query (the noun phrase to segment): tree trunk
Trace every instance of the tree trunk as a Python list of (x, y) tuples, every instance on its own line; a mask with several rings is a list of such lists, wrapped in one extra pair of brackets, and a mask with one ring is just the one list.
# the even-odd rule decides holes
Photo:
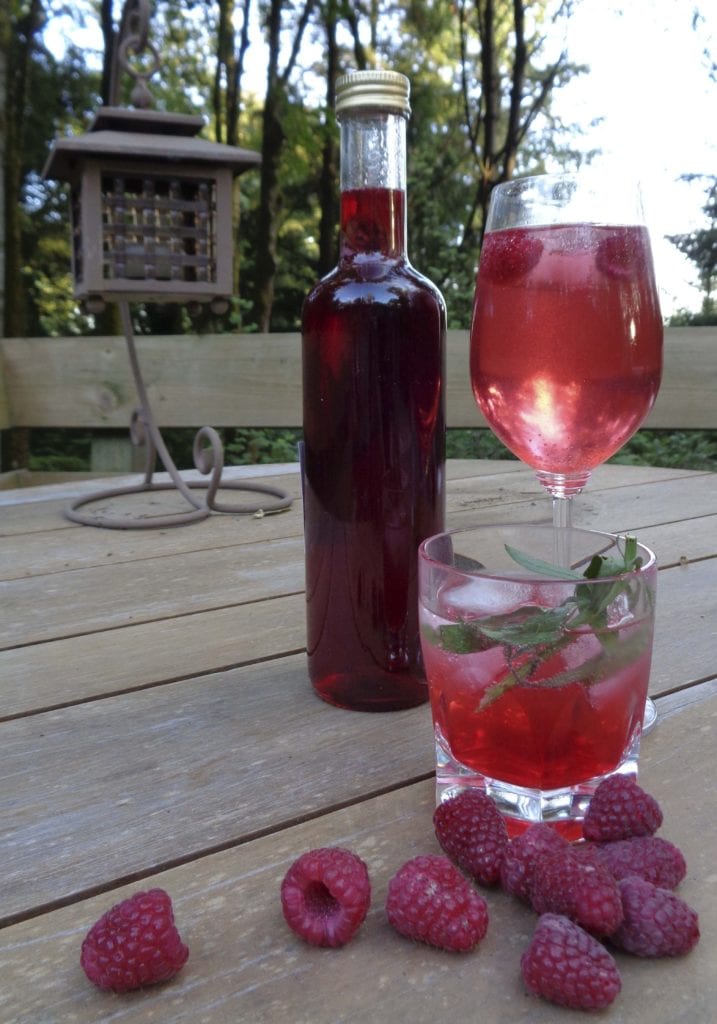
[(0, 290), (0, 336), (4, 336), (6, 279), (5, 274), (5, 233), (6, 229), (5, 220), (6, 198), (5, 190), (6, 176), (6, 145), (7, 123), (7, 82), (8, 64), (7, 57), (12, 36), (9, 9), (6, 5), (0, 8), (0, 281), (4, 285)]
[(275, 80), (269, 87), (265, 100), (262, 123), (263, 131), (260, 199), (257, 222), (257, 242), (255, 264), (256, 283), (255, 290), (255, 319), (260, 332), (269, 332), (273, 304), (276, 268), (276, 246), (280, 206), (279, 167), (285, 137), (281, 115), (284, 99), (281, 81)]
[(336, 0), (326, 0), (325, 27), (327, 51), (327, 71), (326, 112), (322, 153), (322, 163), (319, 184), (319, 200), (321, 212), (319, 228), (319, 254), (318, 273), (321, 278), (332, 269), (337, 260), (337, 225), (339, 216), (338, 201), (338, 149), (337, 128), (334, 114), (335, 100), (335, 84), (338, 68), (338, 53), (336, 36), (337, 22)]
[(316, 0), (306, 0), (296, 26), (290, 54), (283, 70), (279, 72), (279, 61), (281, 37), (281, 18), (284, 0), (271, 0), (266, 15), (267, 42), (269, 49), (266, 95), (263, 114), (262, 159), (260, 197), (257, 220), (254, 302), (254, 319), (260, 332), (269, 332), (273, 305), (276, 270), (276, 244), (278, 232), (280, 206), (279, 169), (285, 138), (282, 117), (287, 100), (289, 77), (297, 60), (302, 38)]
[(466, 220), (460, 245), (461, 250), (479, 248), (483, 236), (491, 192), (496, 183), (510, 180), (513, 176), (519, 151), (535, 118), (547, 107), (558, 75), (566, 66), (566, 56), (562, 53), (555, 63), (538, 72), (533, 65), (530, 75), (531, 59), (539, 48), (534, 39), (526, 40), (525, 15), (529, 0), (473, 0), (475, 27), (480, 45), (480, 93), (476, 111), (472, 110), (470, 92), (470, 72), (472, 61), (467, 43), (470, 18), (468, 0), (463, 0), (458, 7), (461, 62), (461, 77), (468, 141), (479, 168), (472, 204)]
[(112, 82), (112, 68), (116, 36), (116, 32), (113, 20), (113, 7), (112, 0), (101, 0), (100, 9), (100, 21), (103, 37), (104, 49), (101, 82), (101, 99), (103, 104), (107, 105), (111, 102), (110, 94)]
[(5, 294), (4, 327), (6, 336), (21, 337), (25, 334), (26, 315), (24, 289), (19, 285), (22, 265), (20, 207), (23, 176), (23, 126), (28, 115), (29, 98), (27, 85), (30, 59), (37, 37), (43, 28), (44, 12), (40, 0), (31, 0), (27, 13), (15, 22), (13, 45), (6, 51), (9, 55), (7, 70), (5, 118), (5, 158), (4, 163), (5, 185), (4, 199), (5, 231), (5, 278), (3, 283)]

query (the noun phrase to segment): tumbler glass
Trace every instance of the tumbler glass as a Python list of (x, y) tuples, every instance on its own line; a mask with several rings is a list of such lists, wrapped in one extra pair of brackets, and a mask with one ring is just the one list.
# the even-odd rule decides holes
[(652, 653), (657, 567), (654, 554), (632, 538), (567, 527), (567, 565), (554, 565), (555, 527), (551, 525), (482, 525), (434, 535), (419, 547), (419, 608), (422, 650), (428, 680), (435, 734), (438, 800), (445, 799), (467, 787), (477, 787), (493, 797), (514, 833), (534, 822), (555, 823), (570, 838), (581, 835), (581, 822), (592, 794), (601, 781), (615, 773), (636, 774)]

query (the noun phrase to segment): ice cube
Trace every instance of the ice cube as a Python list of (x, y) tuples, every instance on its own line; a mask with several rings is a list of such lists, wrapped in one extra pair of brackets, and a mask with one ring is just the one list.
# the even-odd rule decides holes
[(471, 578), (462, 578), (445, 584), (439, 596), (439, 613), (449, 620), (468, 620), (489, 615), (495, 615), (508, 613), (527, 604), (533, 604), (534, 585), (525, 582), (476, 576)]

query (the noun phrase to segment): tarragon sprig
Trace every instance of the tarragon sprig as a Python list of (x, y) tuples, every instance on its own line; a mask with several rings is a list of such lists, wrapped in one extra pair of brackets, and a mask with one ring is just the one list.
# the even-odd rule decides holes
[[(559, 607), (546, 609), (536, 606), (525, 606), (512, 612), (439, 626), (428, 639), (454, 654), (474, 653), (499, 646), (504, 649), (507, 666), (505, 674), (485, 691), (479, 708), (488, 706), (514, 686), (533, 682), (541, 687), (554, 688), (578, 681), (590, 686), (618, 667), (633, 660), (650, 638), (640, 629), (630, 643), (621, 643), (619, 654), (615, 649), (618, 639), (608, 627), (608, 609), (621, 594), (625, 594), (630, 608), (636, 600), (634, 574), (642, 565), (635, 536), (625, 536), (621, 541), (620, 558), (596, 553), (582, 573), (535, 558), (506, 544), (506, 550), (512, 559), (529, 571), (555, 579), (580, 581), (574, 592)], [(579, 666), (538, 681), (530, 679), (538, 668), (574, 640), (576, 629), (588, 628), (600, 641), (604, 651)], [(600, 581), (610, 577), (616, 577), (609, 588)], [(609, 662), (602, 655), (609, 652), (612, 656)]]

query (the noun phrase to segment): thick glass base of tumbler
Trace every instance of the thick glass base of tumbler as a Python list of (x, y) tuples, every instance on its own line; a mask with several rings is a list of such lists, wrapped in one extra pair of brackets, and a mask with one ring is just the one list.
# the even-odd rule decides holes
[(552, 790), (526, 788), (481, 774), (459, 762), (453, 757), (440, 734), (436, 738), (436, 799), (438, 804), (468, 788), (476, 788), (491, 797), (504, 817), (511, 837), (517, 835), (534, 823), (543, 823), (553, 826), (570, 841), (582, 838), (582, 822), (591, 798), (599, 784), (610, 776), (618, 774), (637, 776), (641, 732), (638, 730), (619, 765), (611, 772), (584, 781), (575, 785)]

